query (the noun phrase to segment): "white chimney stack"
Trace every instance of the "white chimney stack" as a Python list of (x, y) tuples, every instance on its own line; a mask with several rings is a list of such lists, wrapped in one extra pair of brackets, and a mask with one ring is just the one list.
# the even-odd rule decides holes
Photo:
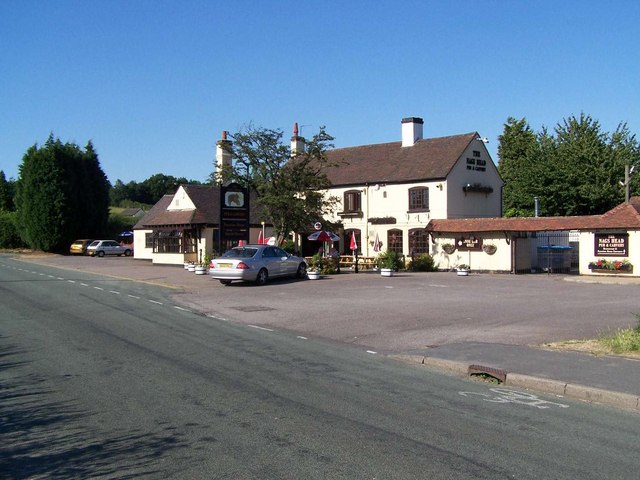
[(305, 149), (305, 139), (299, 135), (299, 130), (297, 122), (294, 124), (293, 135), (291, 138), (291, 153), (294, 157), (297, 154), (303, 153)]
[(423, 126), (424, 122), (422, 118), (416, 117), (411, 117), (407, 118), (402, 118), (402, 147), (408, 147), (412, 146), (419, 140), (423, 140)]
[(216, 181), (221, 184), (225, 182), (224, 173), (225, 167), (229, 169), (232, 165), (231, 141), (227, 139), (228, 132), (223, 130), (221, 139), (216, 142)]

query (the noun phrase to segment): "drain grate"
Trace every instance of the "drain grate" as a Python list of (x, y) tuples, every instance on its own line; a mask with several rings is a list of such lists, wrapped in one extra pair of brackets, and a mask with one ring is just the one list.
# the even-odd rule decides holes
[(237, 307), (231, 307), (232, 309), (243, 312), (247, 313), (250, 312), (258, 312), (271, 311), (275, 310), (274, 308), (263, 306), (239, 306)]
[(468, 366), (468, 373), (470, 376), (477, 375), (486, 375), (496, 379), (503, 383), (506, 383), (507, 372), (501, 369), (489, 367), (481, 365), (474, 365), (476, 364)]

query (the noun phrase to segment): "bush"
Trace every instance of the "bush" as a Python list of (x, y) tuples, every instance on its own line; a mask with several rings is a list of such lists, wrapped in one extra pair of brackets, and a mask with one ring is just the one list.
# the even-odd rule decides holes
[(293, 240), (289, 238), (288, 238), (286, 239), (285, 239), (281, 247), (282, 249), (291, 254), (295, 254), (295, 244)]
[(22, 240), (18, 232), (16, 224), (16, 213), (14, 212), (0, 211), (0, 248), (6, 248), (6, 249), (26, 247), (26, 244)]
[(437, 267), (434, 260), (432, 256), (428, 254), (422, 254), (414, 258), (413, 262), (410, 262), (409, 269), (413, 271), (424, 272), (429, 272), (436, 271)]
[(379, 268), (391, 269), (396, 271), (404, 265), (396, 251), (387, 251), (379, 254), (376, 260), (376, 266)]
[(104, 238), (115, 239), (121, 231), (131, 230), (136, 223), (139, 219), (135, 218), (127, 217), (117, 214), (110, 214), (107, 227), (107, 231), (102, 234), (106, 237)]

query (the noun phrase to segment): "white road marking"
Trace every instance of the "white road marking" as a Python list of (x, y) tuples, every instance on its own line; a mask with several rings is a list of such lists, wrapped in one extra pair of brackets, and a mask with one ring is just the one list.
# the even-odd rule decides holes
[(158, 301), (153, 300), (149, 300), (149, 302), (160, 305), (163, 305), (163, 303)]
[(248, 327), (260, 330), (266, 331), (273, 332), (273, 330), (268, 328), (258, 326), (254, 325), (247, 325)]
[(103, 291), (105, 290), (101, 287), (95, 286), (93, 288), (97, 290)]
[(141, 299), (139, 298), (141, 297), (133, 295), (129, 294), (127, 296), (131, 298), (137, 299)]
[(377, 354), (377, 352), (371, 350), (367, 350), (366, 353), (373, 354)]
[(109, 292), (113, 294), (120, 295), (120, 292), (111, 290)]
[(187, 312), (191, 312), (191, 311), (185, 308), (178, 306), (173, 306), (174, 309), (175, 307), (175, 309)]
[(490, 391), (497, 395), (492, 397), (490, 394), (477, 392), (457, 392), (461, 395), (467, 397), (472, 396), (481, 396), (483, 401), (494, 403), (513, 403), (526, 405), (535, 407), (539, 409), (547, 409), (554, 406), (561, 408), (569, 408), (569, 405), (548, 401), (541, 399), (535, 395), (502, 388), (491, 388)]
[(297, 336), (296, 338), (304, 340), (308, 340), (308, 338), (303, 336)]

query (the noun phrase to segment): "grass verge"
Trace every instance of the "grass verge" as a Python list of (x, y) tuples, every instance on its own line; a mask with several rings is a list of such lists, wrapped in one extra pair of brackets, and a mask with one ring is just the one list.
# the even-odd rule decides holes
[(636, 328), (619, 329), (613, 332), (602, 334), (598, 338), (590, 340), (574, 340), (544, 344), (545, 347), (555, 349), (581, 351), (590, 353), (594, 355), (608, 355), (613, 354), (627, 356), (636, 358), (640, 358), (640, 314), (634, 314), (638, 320)]
[(640, 353), (640, 315), (636, 314), (636, 318), (638, 319), (638, 323), (635, 328), (623, 329), (619, 329), (612, 334), (602, 336), (598, 340), (602, 345), (613, 353), (619, 354), (632, 353)]

